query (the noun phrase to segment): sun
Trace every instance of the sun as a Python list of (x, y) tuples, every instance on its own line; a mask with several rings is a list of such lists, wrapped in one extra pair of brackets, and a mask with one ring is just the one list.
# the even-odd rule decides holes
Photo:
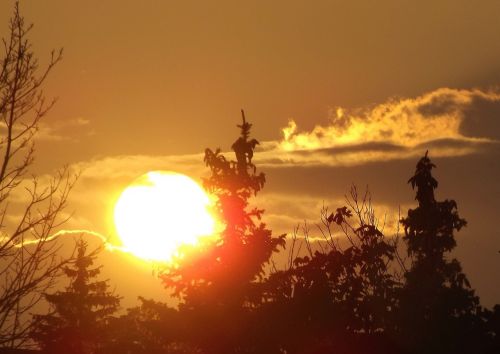
[(125, 250), (143, 259), (158, 261), (169, 261), (181, 245), (196, 245), (201, 239), (214, 233), (216, 225), (216, 220), (210, 212), (211, 200), (202, 188), (191, 178), (182, 174), (166, 171), (151, 171), (138, 178), (122, 192), (115, 206), (114, 215), (116, 230)]

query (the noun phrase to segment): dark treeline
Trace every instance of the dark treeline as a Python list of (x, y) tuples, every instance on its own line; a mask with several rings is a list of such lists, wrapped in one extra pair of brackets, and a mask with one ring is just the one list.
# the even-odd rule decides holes
[[(161, 270), (160, 278), (165, 286), (179, 301), (177, 309), (142, 297), (140, 306), (128, 310), (126, 315), (114, 316), (119, 299), (109, 292), (107, 282), (93, 282), (100, 268), (90, 268), (97, 254), (87, 253), (84, 241), (78, 244), (79, 252), (73, 267), (64, 268), (71, 285), (65, 291), (46, 296), (52, 307), (51, 314), (35, 316), (32, 337), (46, 353), (129, 353), (133, 354), (190, 353), (222, 354), (228, 353), (498, 353), (500, 349), (500, 306), (496, 305), (493, 310), (482, 308), (457, 259), (450, 258), (450, 251), (457, 245), (453, 234), (467, 223), (459, 216), (455, 200), (436, 201), (434, 192), (439, 184), (432, 175), (434, 165), (427, 154), (418, 161), (415, 172), (408, 182), (416, 193), (416, 205), (400, 221), (404, 234), (401, 244), (393, 235), (384, 236), (378, 225), (368, 197), (360, 198), (354, 188), (346, 205), (330, 212), (326, 208), (321, 211), (321, 241), (313, 242), (306, 228), (303, 237), (274, 236), (261, 220), (263, 210), (249, 206), (249, 199), (264, 187), (265, 177), (252, 162), (254, 149), (258, 142), (250, 139), (250, 125), (243, 116), (239, 137), (232, 146), (237, 160), (229, 160), (218, 150), (205, 149), (205, 161), (211, 175), (204, 180), (205, 188), (217, 197), (217, 209), (226, 226), (217, 242), (183, 250), (184, 257), (176, 258), (176, 266)], [(274, 264), (272, 257), (275, 252), (287, 252), (287, 263), (281, 266)]]

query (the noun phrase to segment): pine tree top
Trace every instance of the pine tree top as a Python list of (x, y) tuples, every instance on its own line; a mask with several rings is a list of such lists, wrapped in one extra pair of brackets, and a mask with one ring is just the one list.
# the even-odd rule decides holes
[(241, 125), (237, 125), (237, 127), (241, 129), (241, 137), (246, 141), (247, 141), (250, 135), (250, 131), (252, 126), (252, 124), (246, 121), (245, 114), (243, 109), (241, 109), (242, 119), (242, 123)]
[(244, 110), (241, 110), (242, 116), (242, 124), (237, 126), (241, 130), (239, 138), (233, 143), (232, 148), (235, 153), (237, 161), (237, 166), (238, 174), (244, 176), (248, 175), (248, 169), (256, 167), (252, 164), (252, 160), (255, 147), (260, 143), (255, 139), (249, 140), (252, 124), (246, 121)]
[(416, 200), (419, 202), (420, 206), (430, 205), (435, 203), (434, 190), (438, 187), (438, 182), (432, 175), (432, 169), (436, 167), (436, 165), (432, 163), (428, 155), (428, 150), (425, 154), (418, 162), (416, 166), (416, 170), (414, 175), (408, 181), (411, 185), (413, 189), (417, 188)]
[(443, 258), (445, 252), (449, 252), (457, 245), (454, 236), (454, 230), (459, 231), (462, 227), (466, 226), (466, 220), (459, 217), (457, 209), (457, 203), (453, 200), (436, 201), (434, 194), (434, 190), (438, 185), (437, 179), (433, 178), (431, 171), (437, 166), (432, 163), (427, 153), (417, 162), (415, 174), (408, 181), (412, 186), (412, 188), (417, 190), (415, 199), (419, 201), (419, 207), (408, 210), (408, 217), (402, 219), (401, 221), (405, 228), (405, 238), (408, 243), (408, 251), (410, 255), (416, 255), (418, 259), (438, 259)]

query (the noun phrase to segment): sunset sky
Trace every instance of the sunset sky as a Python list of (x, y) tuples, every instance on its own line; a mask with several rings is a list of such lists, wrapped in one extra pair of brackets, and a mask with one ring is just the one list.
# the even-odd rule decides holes
[[(245, 109), (248, 120), (253, 123), (253, 136), (261, 142), (254, 161), (267, 176), (267, 185), (254, 202), (267, 210), (264, 220), (275, 233), (291, 232), (298, 222), (317, 223), (321, 206), (341, 207), (353, 182), (362, 190), (368, 185), (378, 214), (387, 217), (387, 231), (394, 230), (399, 206), (404, 214), (415, 205), (414, 194), (407, 182), (419, 157), (427, 150), (437, 166), (434, 176), (440, 181), (437, 199), (455, 198), (461, 216), (467, 219), (469, 225), (457, 235), (458, 246), (455, 253), (485, 306), (499, 301), (500, 233), (498, 226), (500, 166), (500, 2), (496, 0), (382, 1), (259, 1), (137, 1), (117, 0), (97, 1), (33, 0), (20, 2), (26, 20), (35, 24), (31, 38), (42, 65), (48, 60), (51, 49), (64, 47), (64, 58), (47, 79), (45, 95), (60, 98), (39, 129), (35, 172), (44, 177), (66, 164), (83, 173), (70, 198), (67, 212), (74, 214), (64, 229), (102, 235), (113, 245), (117, 238), (112, 219), (113, 208), (122, 190), (140, 175), (153, 170), (174, 170), (198, 180), (209, 173), (203, 162), (203, 151), (208, 147), (228, 151), (237, 136), (241, 108)], [(112, 284), (123, 298), (122, 307), (133, 306), (138, 295), (166, 300), (164, 291), (148, 265), (116, 252), (106, 251), (101, 258)], [(0, 35), (5, 36), (14, 1), (0, 1)]]

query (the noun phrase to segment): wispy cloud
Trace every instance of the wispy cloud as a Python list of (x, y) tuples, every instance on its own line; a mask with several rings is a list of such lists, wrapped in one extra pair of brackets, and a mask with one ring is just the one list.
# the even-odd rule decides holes
[(464, 128), (471, 119), (479, 120), (477, 116), (471, 116), (475, 112), (474, 107), (486, 102), (496, 109), (500, 109), (500, 93), (493, 91), (483, 91), (478, 89), (464, 90), (441, 88), (414, 98), (391, 99), (384, 103), (370, 107), (347, 110), (340, 107), (330, 110), (328, 125), (317, 125), (310, 131), (301, 131), (294, 120), (290, 120), (288, 125), (282, 129), (282, 140), (263, 142), (261, 153), (256, 156), (264, 165), (357, 165), (375, 161), (412, 158), (421, 154), (423, 150), (431, 148), (433, 156), (438, 157), (467, 155), (479, 151), (485, 144), (498, 143), (495, 139), (490, 138), (488, 133), (471, 135)]
[(413, 147), (431, 141), (446, 139), (480, 142), (490, 140), (483, 137), (465, 136), (461, 130), (461, 126), (466, 117), (467, 110), (478, 100), (496, 102), (500, 103), (500, 94), (495, 92), (487, 92), (479, 90), (462, 90), (442, 88), (414, 98), (394, 99), (371, 108), (359, 109), (348, 111), (339, 107), (331, 111), (329, 119), (331, 123), (327, 126), (317, 126), (310, 132), (299, 132), (296, 124), (292, 119), (287, 127), (283, 128), (283, 139), (280, 143), (281, 147), (286, 150), (314, 149), (371, 143), (387, 143), (407, 147)]
[[(498, 142), (487, 134), (470, 134), (463, 128), (471, 119), (478, 120), (478, 116), (471, 116), (474, 107), (483, 102), (489, 102), (500, 109), (500, 93), (493, 91), (483, 91), (478, 89), (464, 90), (441, 88), (414, 98), (391, 99), (384, 103), (370, 107), (348, 110), (341, 108), (332, 109), (329, 114), (329, 125), (316, 125), (311, 131), (300, 131), (296, 123), (292, 120), (282, 130), (282, 138), (263, 142), (254, 156), (255, 161), (262, 167), (295, 165), (320, 165), (333, 166), (358, 165), (374, 161), (413, 158), (432, 148), (433, 157), (460, 156), (480, 151), (483, 147)], [(152, 170), (173, 170), (197, 177), (204, 175), (207, 171), (203, 161), (203, 153), (195, 154), (165, 155), (122, 155), (98, 158), (74, 164), (73, 169), (83, 171), (82, 178), (112, 179), (133, 178)]]
[(82, 117), (78, 117), (73, 119), (62, 120), (57, 122), (46, 122), (42, 121), (38, 126), (38, 130), (36, 136), (37, 140), (46, 141), (78, 141), (82, 135), (91, 135), (95, 133), (90, 127), (90, 120)]
[(183, 173), (199, 175), (205, 168), (203, 161), (203, 153), (197, 154), (169, 155), (122, 155), (105, 157), (76, 163), (71, 166), (73, 170), (82, 172), (82, 178), (95, 178), (105, 180), (107, 179), (136, 178), (149, 171), (156, 170), (171, 170)]

